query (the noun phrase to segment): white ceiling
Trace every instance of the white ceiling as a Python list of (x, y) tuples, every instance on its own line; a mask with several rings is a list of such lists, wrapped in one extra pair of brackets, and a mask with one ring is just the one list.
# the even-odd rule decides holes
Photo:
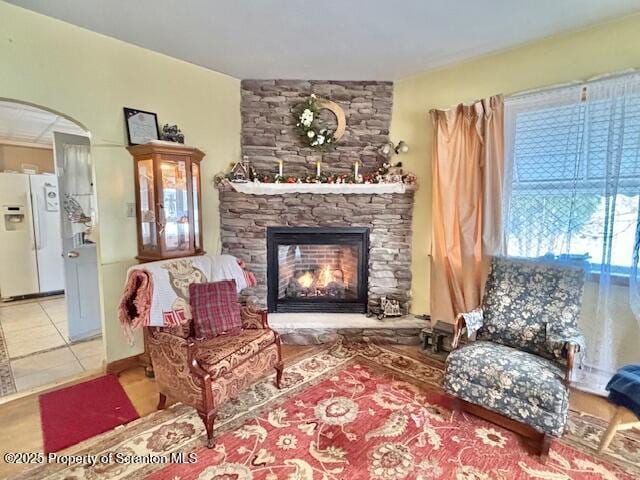
[(86, 135), (85, 130), (69, 120), (53, 113), (28, 105), (7, 101), (0, 101), (0, 143), (27, 144), (38, 146), (53, 146), (53, 131), (80, 135)]
[(575, 29), (640, 10), (640, 0), (306, 0), (9, 0), (13, 3), (125, 41), (240, 78), (277, 78), (375, 80), (394, 80), (440, 66), (513, 46), (571, 29)]

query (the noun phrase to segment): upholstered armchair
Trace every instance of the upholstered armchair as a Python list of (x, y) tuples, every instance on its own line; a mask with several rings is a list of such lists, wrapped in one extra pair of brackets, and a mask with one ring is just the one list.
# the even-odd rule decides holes
[(163, 409), (168, 397), (195, 408), (205, 425), (207, 436), (207, 447), (213, 448), (213, 427), (219, 406), (228, 400), (235, 397), (246, 387), (275, 369), (276, 373), (276, 386), (280, 388), (283, 366), (279, 335), (268, 327), (266, 311), (257, 311), (247, 307), (241, 307), (241, 313), (243, 328), (238, 335), (222, 335), (206, 340), (197, 340), (193, 338), (194, 334), (191, 321), (184, 325), (170, 328), (148, 327), (147, 348), (151, 358), (159, 391), (159, 400), (158, 409)]
[[(463, 410), (484, 418), (536, 441), (538, 452), (545, 461), (551, 438), (563, 435), (568, 413), (570, 376), (576, 354), (584, 349), (584, 340), (578, 328), (578, 324), (585, 273), (579, 269), (496, 257), (492, 263), (481, 307), (459, 316), (456, 321), (453, 344), (454, 349), (447, 358), (444, 382), (445, 391), (458, 399)], [(466, 345), (458, 347), (464, 330), (471, 339)]]

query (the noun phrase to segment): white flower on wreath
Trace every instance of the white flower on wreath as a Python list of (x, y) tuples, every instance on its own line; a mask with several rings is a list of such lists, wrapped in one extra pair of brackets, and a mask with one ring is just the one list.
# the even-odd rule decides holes
[(320, 145), (324, 144), (325, 140), (325, 136), (321, 135), (318, 135), (317, 137), (317, 141), (319, 145)]
[(301, 114), (299, 118), (300, 119), (300, 123), (306, 127), (309, 127), (313, 121), (314, 120), (314, 116), (313, 112), (309, 109), (305, 109)]
[(315, 136), (315, 132), (313, 130), (309, 130), (307, 133), (307, 135), (309, 138), (313, 138)]

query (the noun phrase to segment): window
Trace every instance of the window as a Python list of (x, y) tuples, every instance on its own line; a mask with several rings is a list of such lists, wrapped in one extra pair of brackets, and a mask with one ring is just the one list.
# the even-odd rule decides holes
[(588, 262), (595, 271), (606, 265), (610, 273), (628, 274), (632, 266), (634, 246), (638, 228), (638, 214), (640, 202), (640, 75), (629, 78), (604, 81), (594, 85), (571, 87), (529, 96), (508, 102), (505, 109), (505, 143), (511, 181), (505, 228), (507, 255), (529, 257), (551, 256), (557, 258)]

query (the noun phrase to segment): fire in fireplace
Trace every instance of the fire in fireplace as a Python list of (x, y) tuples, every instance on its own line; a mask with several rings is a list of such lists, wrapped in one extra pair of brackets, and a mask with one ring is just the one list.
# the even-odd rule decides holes
[(325, 297), (341, 299), (357, 297), (357, 288), (356, 270), (357, 262), (357, 247), (352, 245), (297, 245), (279, 245), (278, 250), (279, 274), (279, 298), (298, 298)]
[(368, 249), (368, 228), (296, 228), (278, 227), (267, 229), (268, 281), (268, 307), (271, 312), (283, 311), (336, 312), (366, 312), (367, 294)]

